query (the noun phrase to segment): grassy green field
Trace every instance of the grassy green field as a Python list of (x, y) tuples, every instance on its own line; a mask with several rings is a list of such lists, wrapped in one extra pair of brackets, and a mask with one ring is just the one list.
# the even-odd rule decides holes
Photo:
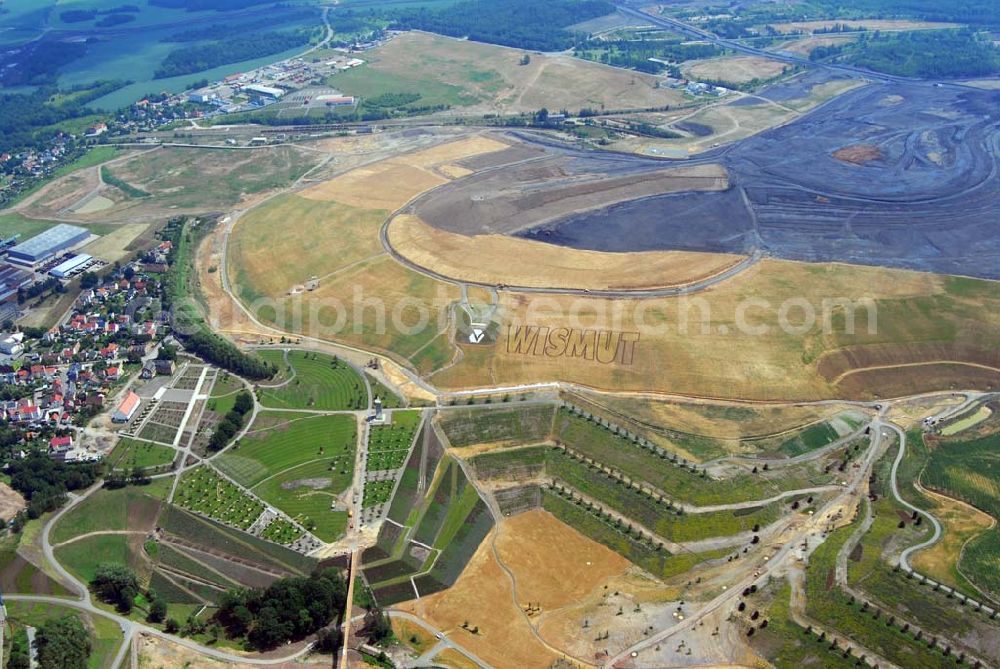
[[(240, 484), (253, 488), (266, 479), (308, 462), (317, 461), (341, 465), (340, 469), (353, 468), (353, 455), (356, 442), (356, 422), (354, 416), (261, 412), (250, 430), (237, 446), (216, 459), (216, 466)], [(350, 481), (350, 471), (341, 475), (344, 481)]]
[(199, 466), (184, 473), (175, 492), (174, 502), (183, 507), (245, 530), (251, 526), (264, 510), (263, 504), (248, 496), (236, 486), (220, 476), (211, 467)]
[(128, 548), (126, 535), (97, 535), (84, 538), (56, 548), (54, 554), (59, 563), (80, 580), (89, 583), (93, 578), (99, 565), (106, 562), (125, 564), (136, 566)]
[(217, 466), (233, 479), (250, 488), (265, 501), (286, 513), (325, 541), (332, 541), (343, 533), (347, 524), (346, 511), (331, 508), (353, 479), (356, 442), (356, 422), (353, 416), (262, 412), (252, 429), (236, 448), (231, 449), (215, 461)]
[(73, 615), (81, 618), (90, 633), (92, 645), (92, 650), (87, 663), (88, 669), (105, 669), (111, 666), (114, 658), (124, 638), (120, 626), (114, 621), (104, 617), (80, 612), (75, 608), (56, 606), (47, 603), (17, 602), (12, 601), (6, 604), (9, 624), (15, 629), (19, 626), (39, 627), (47, 620), (68, 615)]
[[(939, 442), (931, 451), (920, 481), (927, 487), (964, 501), (989, 514), (996, 519), (1000, 518), (1000, 433), (963, 439), (950, 438)], [(977, 587), (985, 589), (995, 596), (1000, 596), (1000, 528), (995, 527), (969, 542), (962, 554), (958, 566), (962, 574), (973, 582)]]
[(97, 491), (65, 513), (52, 529), (50, 538), (55, 545), (78, 536), (92, 532), (103, 531), (125, 531), (144, 524), (151, 519), (155, 519), (161, 501), (169, 491), (170, 479), (156, 479), (149, 486), (130, 486), (114, 490), (102, 489)]
[(237, 393), (243, 388), (243, 384), (227, 373), (229, 372), (222, 372), (212, 388), (209, 399), (206, 406), (207, 409), (221, 416), (223, 416), (233, 408)]
[(15, 235), (19, 235), (18, 242), (23, 242), (51, 227), (57, 224), (55, 222), (28, 218), (16, 212), (7, 212), (0, 215), (0, 239), (6, 239)]
[(362, 410), (368, 406), (368, 396), (363, 379), (346, 363), (332, 356), (314, 352), (294, 350), (288, 352), (277, 350), (261, 350), (259, 356), (279, 367), (292, 367), (291, 371), (285, 370), (287, 384), (276, 388), (260, 387), (260, 401), (266, 408), (281, 408), (329, 410)]
[(765, 629), (758, 629), (751, 642), (754, 648), (777, 667), (822, 667), (826, 669), (845, 669), (857, 667), (855, 658), (844, 658), (839, 650), (830, 649), (828, 644), (817, 642), (815, 637), (791, 622), (789, 605), (791, 589), (787, 582), (783, 580), (777, 589), (766, 613), (768, 625)]
[(573, 502), (549, 489), (545, 489), (542, 496), (543, 508), (577, 531), (617, 552), (633, 563), (659, 578), (668, 579), (691, 569), (704, 560), (720, 558), (733, 551), (725, 549), (703, 553), (682, 553), (674, 556), (664, 548), (658, 547), (640, 539), (632, 533), (632, 528), (621, 527), (579, 504)]
[(178, 453), (175, 449), (165, 446), (128, 438), (122, 438), (108, 457), (108, 461), (114, 469), (131, 471), (134, 467), (147, 468), (158, 468), (170, 465), (176, 458)]

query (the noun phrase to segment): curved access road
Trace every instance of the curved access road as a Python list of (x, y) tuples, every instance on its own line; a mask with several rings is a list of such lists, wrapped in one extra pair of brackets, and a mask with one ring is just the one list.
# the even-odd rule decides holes
[(931, 524), (933, 528), (932, 536), (923, 542), (908, 547), (900, 553), (899, 563), (902, 568), (908, 571), (912, 571), (909, 562), (909, 557), (914, 553), (925, 548), (929, 547), (938, 541), (942, 534), (942, 528), (939, 521), (930, 513), (915, 506), (901, 497), (898, 487), (897, 478), (898, 468), (905, 455), (906, 437), (905, 432), (893, 423), (880, 423), (877, 419), (873, 424), (873, 429), (880, 429), (884, 426), (897, 434), (899, 441), (898, 452), (891, 469), (890, 482), (893, 495), (900, 504), (908, 509), (925, 517)]

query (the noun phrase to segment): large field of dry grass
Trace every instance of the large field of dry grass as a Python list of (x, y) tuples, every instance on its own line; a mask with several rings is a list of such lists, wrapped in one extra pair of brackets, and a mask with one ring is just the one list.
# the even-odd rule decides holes
[[(871, 267), (763, 260), (742, 273), (694, 296), (635, 300), (500, 293), (500, 339), (498, 346), (456, 346), (450, 307), (459, 297), (459, 288), (404, 268), (382, 251), (376, 235), (390, 208), (400, 206), (435, 184), (453, 179), (445, 171), (466, 156), (495, 151), (506, 145), (487, 137), (473, 136), (363, 167), (293, 194), (282, 195), (247, 213), (237, 224), (231, 240), (230, 276), (245, 303), (266, 296), (287, 318), (280, 319), (273, 308), (258, 315), (267, 323), (283, 323), (287, 331), (378, 350), (415, 369), (444, 390), (559, 380), (615, 391), (642, 391), (757, 400), (893, 396), (949, 387), (996, 387), (1000, 365), (1000, 298), (993, 283)], [(510, 323), (640, 333), (631, 364), (605, 364), (592, 360), (508, 352), (505, 326)], [(465, 259), (457, 246), (447, 255), (455, 270), (491, 276), (505, 268), (527, 272), (533, 243), (509, 240), (493, 248), (470, 246)], [(636, 277), (625, 261), (649, 271), (640, 257), (582, 258), (586, 252), (561, 250), (544, 247), (543, 271), (530, 280), (539, 281), (553, 273), (552, 264), (566, 261), (570, 284), (603, 266), (623, 280)], [(876, 332), (867, 333), (868, 310), (859, 307), (856, 335), (843, 333), (843, 309), (824, 307), (824, 300), (871, 298), (877, 309)], [(815, 325), (798, 331), (779, 328), (780, 305), (791, 298), (810, 304), (818, 316)], [(730, 260), (663, 254), (661, 270), (710, 273)], [(436, 253), (436, 234), (406, 240), (410, 247)], [(767, 331), (758, 335), (739, 325), (741, 318)], [(748, 300), (767, 300), (767, 304), (742, 313)], [(388, 179), (386, 170), (405, 170), (407, 178)], [(823, 332), (824, 312), (830, 317), (831, 331)], [(319, 280), (309, 291), (302, 288), (314, 276)], [(427, 324), (416, 328), (423, 312)]]
[(329, 83), (349, 94), (372, 97), (385, 93), (411, 92), (422, 94), (421, 104), (447, 104), (460, 112), (492, 112), (515, 113), (543, 108), (577, 110), (584, 107), (618, 109), (655, 107), (678, 104), (684, 98), (675, 90), (656, 88), (656, 78), (645, 74), (609, 67), (563, 55), (531, 54), (531, 63), (521, 66), (522, 50), (416, 32), (410, 32), (399, 36), (380, 48), (365, 54), (366, 65), (332, 77)]
[(682, 72), (686, 77), (698, 80), (722, 81), (732, 84), (740, 84), (747, 83), (756, 79), (765, 80), (781, 75), (790, 66), (782, 61), (756, 56), (729, 56), (688, 62), (682, 66)]
[(855, 30), (870, 30), (891, 31), (954, 28), (960, 24), (900, 19), (863, 19), (859, 20), (845, 19), (836, 20), (796, 21), (770, 24), (771, 28), (781, 33), (802, 32), (810, 32), (817, 30), (830, 29), (838, 25), (842, 25)]
[(687, 284), (717, 274), (742, 259), (734, 255), (685, 252), (654, 252), (619, 254), (572, 249), (505, 235), (461, 235), (436, 228), (411, 215), (399, 215), (389, 226), (389, 240), (395, 250), (410, 261), (451, 278), (480, 283), (526, 286), (601, 289), (639, 289)]

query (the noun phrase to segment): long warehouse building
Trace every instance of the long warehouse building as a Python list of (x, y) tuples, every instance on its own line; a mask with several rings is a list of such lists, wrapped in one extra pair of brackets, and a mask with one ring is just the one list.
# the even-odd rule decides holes
[(79, 269), (90, 263), (93, 259), (92, 255), (84, 254), (79, 254), (66, 260), (54, 268), (49, 272), (51, 276), (62, 279), (66, 278)]
[(62, 251), (78, 245), (87, 239), (91, 234), (87, 229), (67, 224), (59, 224), (10, 249), (8, 253), (8, 261), (27, 266), (33, 266), (50, 258)]

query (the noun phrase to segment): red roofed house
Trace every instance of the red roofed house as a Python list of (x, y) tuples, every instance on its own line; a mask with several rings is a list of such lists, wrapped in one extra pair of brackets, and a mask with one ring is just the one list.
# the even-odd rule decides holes
[(112, 421), (118, 423), (126, 423), (135, 415), (140, 405), (140, 398), (135, 392), (129, 391), (125, 398), (112, 414)]

